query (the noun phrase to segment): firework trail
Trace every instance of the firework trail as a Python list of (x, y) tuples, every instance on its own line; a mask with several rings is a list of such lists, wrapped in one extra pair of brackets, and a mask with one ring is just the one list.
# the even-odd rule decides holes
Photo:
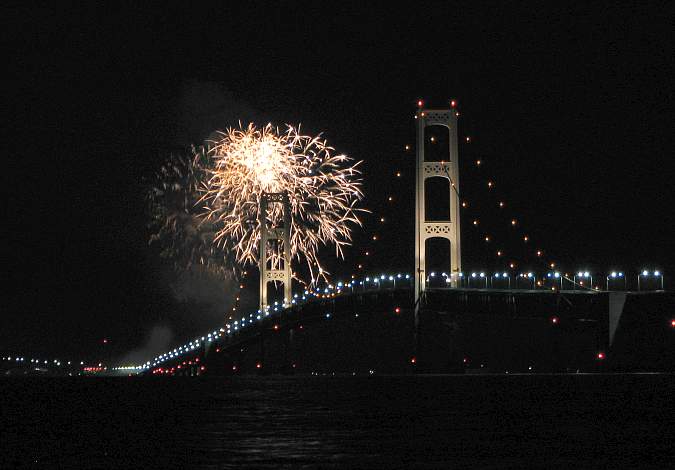
[[(335, 246), (336, 256), (342, 256), (342, 248), (350, 243), (353, 227), (360, 224), (356, 205), (362, 198), (360, 172), (351, 159), (334, 151), (321, 136), (313, 137), (302, 135), (299, 129), (288, 125), (284, 133), (269, 124), (261, 129), (250, 124), (245, 128), (229, 129), (225, 132), (219, 132), (207, 144), (206, 158), (201, 159), (198, 173), (207, 176), (198, 188), (201, 193), (200, 202), (203, 206), (202, 221), (215, 227), (214, 244), (227, 253), (233, 253), (236, 262), (241, 266), (256, 264), (259, 256), (260, 224), (258, 216), (261, 194), (285, 192), (288, 196), (291, 208), (290, 247), (292, 259), (305, 262), (308, 267), (312, 283), (326, 275), (317, 256), (321, 246)], [(283, 224), (283, 209), (281, 204), (273, 204), (268, 208), (267, 223), (273, 227)], [(278, 248), (267, 261), (274, 266), (280, 265), (282, 248)]]

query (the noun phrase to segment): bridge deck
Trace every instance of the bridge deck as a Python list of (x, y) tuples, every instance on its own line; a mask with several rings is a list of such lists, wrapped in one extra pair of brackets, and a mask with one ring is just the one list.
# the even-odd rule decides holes
[[(412, 288), (407, 285), (361, 290), (345, 290), (337, 295), (317, 296), (283, 309), (279, 308), (253, 324), (221, 335), (191, 351), (153, 365), (148, 372), (161, 368), (175, 373), (200, 375), (202, 363), (207, 370), (233, 373), (271, 371), (310, 372), (316, 370), (340, 371), (346, 363), (358, 371), (358, 364), (370, 364), (379, 370), (401, 371), (416, 356), (416, 369), (430, 371), (461, 371), (463, 358), (471, 358), (498, 371), (502, 368), (515, 371), (535, 363), (540, 370), (593, 370), (599, 364), (596, 355), (600, 353), (615, 360), (615, 366), (632, 370), (659, 370), (670, 365), (663, 352), (672, 349), (670, 318), (672, 314), (673, 294), (661, 292), (617, 292), (578, 290), (446, 288), (440, 287), (428, 288), (417, 307), (413, 303)], [(616, 297), (624, 297), (618, 309), (612, 306)]]

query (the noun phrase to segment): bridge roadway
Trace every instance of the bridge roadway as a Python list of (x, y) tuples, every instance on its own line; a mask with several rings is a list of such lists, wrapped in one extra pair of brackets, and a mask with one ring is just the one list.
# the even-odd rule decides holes
[(142, 373), (149, 375), (215, 375), (283, 373), (327, 374), (336, 373), (447, 373), (587, 371), (610, 370), (675, 370), (675, 329), (671, 324), (673, 294), (664, 292), (636, 293), (619, 292), (436, 288), (427, 289), (416, 314), (410, 286), (350, 292), (320, 298), (277, 311), (245, 328), (229, 330), (211, 342), (203, 342), (195, 349), (152, 366)]

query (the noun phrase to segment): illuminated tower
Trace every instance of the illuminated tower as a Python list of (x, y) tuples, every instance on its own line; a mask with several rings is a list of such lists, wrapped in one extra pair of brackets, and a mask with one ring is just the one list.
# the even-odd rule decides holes
[[(416, 222), (415, 257), (416, 261), (415, 280), (415, 303), (426, 288), (426, 241), (433, 238), (443, 238), (449, 240), (450, 250), (450, 283), (451, 287), (457, 287), (461, 267), (459, 202), (457, 116), (454, 109), (447, 109), (437, 110), (425, 109), (420, 105), (416, 115), (417, 126), (416, 149)], [(427, 221), (427, 213), (425, 205), (425, 182), (431, 178), (443, 178), (447, 180), (450, 187), (449, 196), (449, 212), (447, 220)], [(425, 137), (425, 130), (431, 126), (442, 126), (448, 129), (448, 155), (442, 157), (441, 161), (425, 161)]]
[[(286, 193), (263, 193), (260, 202), (259, 218), (261, 230), (259, 267), (260, 273), (260, 308), (263, 312), (268, 305), (268, 283), (278, 281), (284, 283), (284, 304), (291, 303), (291, 281), (290, 230), (290, 203)], [(283, 205), (283, 227), (269, 227), (267, 219), (267, 208), (270, 203), (279, 203)], [(272, 258), (267, 254), (272, 250), (277, 248), (281, 254), (280, 266), (275, 267), (268, 264), (268, 260)], [(272, 249), (267, 242), (277, 240), (280, 244)]]

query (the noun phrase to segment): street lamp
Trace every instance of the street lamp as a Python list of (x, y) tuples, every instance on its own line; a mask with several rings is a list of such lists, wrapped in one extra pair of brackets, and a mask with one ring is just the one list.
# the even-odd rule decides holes
[(627, 290), (626, 283), (626, 279), (623, 272), (619, 272), (613, 271), (607, 276), (606, 277), (606, 290), (610, 291), (609, 290), (609, 285), (610, 279), (623, 278), (624, 282), (624, 290)]
[(547, 277), (551, 279), (560, 279), (560, 290), (562, 290), (562, 277), (560, 273), (556, 271), (557, 272), (551, 272), (547, 273)]
[(641, 290), (640, 281), (640, 277), (643, 276), (647, 277), (649, 274), (650, 273), (646, 270), (643, 270), (642, 273), (637, 275), (638, 292), (639, 291)]
[(643, 270), (642, 273), (637, 275), (637, 281), (638, 291), (642, 290), (641, 289), (640, 283), (640, 279), (641, 275), (646, 277), (649, 274), (647, 270)]
[[(535, 289), (535, 285), (536, 279), (533, 273), (531, 272), (527, 272), (529, 273), (522, 273), (517, 277), (520, 277), (526, 279), (531, 279), (532, 281), (532, 289)], [(516, 287), (517, 285), (517, 278), (516, 280)]]
[(528, 272), (527, 275), (528, 278), (532, 279), (532, 289), (535, 290), (536, 288), (535, 286), (536, 278), (532, 272)]
[(461, 288), (462, 273), (457, 272), (453, 272), (448, 275), (446, 275), (446, 280), (445, 278), (446, 285), (448, 285), (453, 288)]
[(576, 273), (573, 280), (576, 287), (576, 278), (578, 277), (584, 279), (589, 279), (590, 277), (590, 286), (592, 290), (593, 282), (593, 277), (588, 271), (582, 272), (581, 271)]
[[(657, 270), (653, 272), (654, 277), (659, 278), (660, 278), (661, 282), (661, 290), (664, 290), (664, 279), (663, 274), (659, 271)], [(641, 274), (638, 274), (637, 278), (638, 284), (638, 291), (640, 291), (640, 276), (649, 277), (650, 274), (648, 270), (643, 270)]]
[[(506, 272), (502, 272), (504, 273), (496, 273), (494, 274), (494, 278), (498, 280), (499, 278), (506, 279), (508, 278), (508, 289), (511, 289), (511, 280), (510, 275)], [(492, 282), (492, 286), (494, 289), (494, 279), (490, 282)]]

